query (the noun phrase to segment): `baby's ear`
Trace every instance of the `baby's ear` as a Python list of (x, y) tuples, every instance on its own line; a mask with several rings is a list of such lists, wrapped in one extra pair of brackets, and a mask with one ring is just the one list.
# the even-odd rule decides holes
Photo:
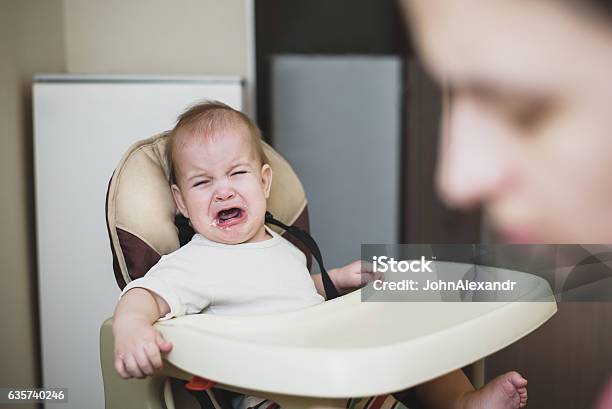
[(270, 194), (271, 187), (273, 175), (272, 169), (268, 164), (264, 164), (262, 165), (261, 174), (262, 182), (266, 199), (268, 199)]
[(189, 219), (188, 211), (183, 198), (182, 194), (178, 185), (172, 183), (171, 188), (171, 189), (175, 203), (177, 207), (183, 216)]

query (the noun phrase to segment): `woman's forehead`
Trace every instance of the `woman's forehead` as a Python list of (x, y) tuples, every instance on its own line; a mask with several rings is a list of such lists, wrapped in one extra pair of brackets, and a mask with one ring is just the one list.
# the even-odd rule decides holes
[(559, 1), (543, 0), (530, 1), (516, 0), (469, 0), (460, 2), (437, 0), (406, 0), (411, 11), (409, 26), (415, 35), (416, 43), (426, 64), (434, 76), (441, 82), (461, 86), (468, 86), (474, 83), (502, 84), (519, 89), (534, 89), (541, 93), (573, 85), (567, 82), (584, 75), (593, 65), (593, 59), (601, 58), (603, 63), (612, 65), (611, 56), (603, 56), (600, 50), (608, 47), (612, 50), (612, 38), (587, 18)]

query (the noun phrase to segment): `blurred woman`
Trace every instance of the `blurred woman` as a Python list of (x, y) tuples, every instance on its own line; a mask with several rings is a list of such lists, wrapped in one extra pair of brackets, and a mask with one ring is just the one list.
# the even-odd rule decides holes
[[(437, 186), (442, 197), (450, 206), (463, 208), (482, 205), (486, 218), (505, 241), (529, 243), (612, 243), (612, 16), (612, 3), (602, 0), (533, 0), (478, 0), (456, 1), (432, 0), (401, 0), (414, 36), (416, 45), (431, 74), (448, 92), (437, 173)], [(599, 408), (612, 408), (612, 383), (600, 399)]]

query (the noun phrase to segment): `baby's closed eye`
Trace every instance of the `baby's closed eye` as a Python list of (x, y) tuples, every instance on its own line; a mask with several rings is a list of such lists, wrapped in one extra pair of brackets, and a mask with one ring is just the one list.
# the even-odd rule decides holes
[(206, 179), (202, 180), (199, 180), (194, 183), (193, 186), (194, 187), (202, 186), (210, 183), (210, 180)]

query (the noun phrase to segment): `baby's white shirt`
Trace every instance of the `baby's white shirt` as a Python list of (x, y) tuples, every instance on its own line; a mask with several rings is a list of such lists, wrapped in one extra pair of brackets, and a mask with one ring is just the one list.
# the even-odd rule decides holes
[(266, 230), (273, 238), (258, 242), (228, 245), (211, 241), (199, 234), (195, 235), (189, 243), (172, 253), (164, 256), (142, 277), (131, 282), (124, 288), (122, 295), (132, 288), (139, 287), (155, 292), (167, 302), (171, 311), (162, 320), (189, 314), (194, 314), (202, 312), (223, 315), (248, 315), (281, 312), (299, 309), (321, 303), (325, 299), (318, 294), (308, 271), (304, 254), (289, 242), (266, 226)]

